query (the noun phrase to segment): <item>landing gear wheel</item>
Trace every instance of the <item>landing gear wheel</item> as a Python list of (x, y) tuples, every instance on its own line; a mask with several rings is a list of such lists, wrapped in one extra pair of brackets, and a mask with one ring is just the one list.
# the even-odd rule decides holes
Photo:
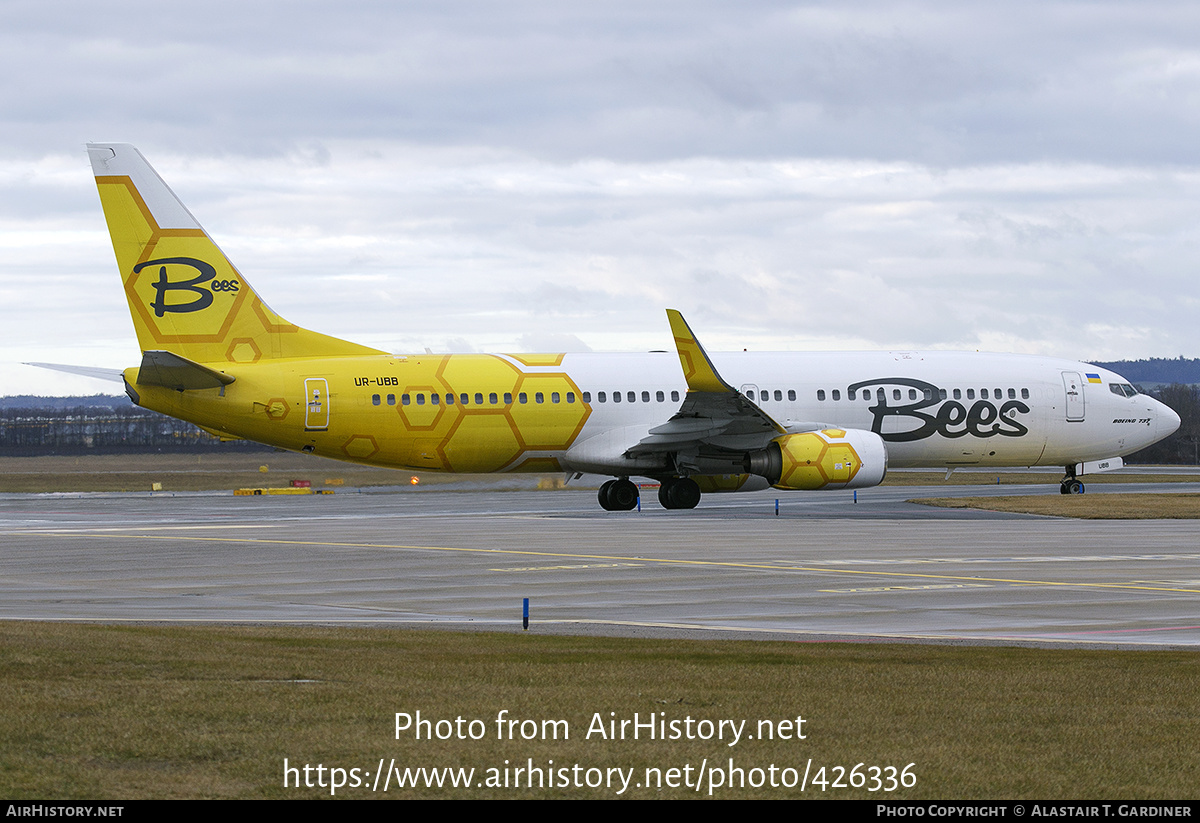
[(1060, 493), (1065, 495), (1078, 494), (1085, 494), (1085, 485), (1076, 478), (1065, 478), (1060, 485)]
[[(626, 478), (610, 481), (604, 485), (608, 487), (607, 493), (600, 504), (610, 511), (628, 511), (636, 508), (639, 498), (639, 491), (636, 485)], [(606, 500), (608, 505), (604, 506)]]
[(701, 491), (697, 483), (689, 478), (670, 478), (663, 481), (658, 494), (659, 500), (662, 506), (667, 509), (694, 509), (701, 499)]
[(616, 480), (609, 480), (602, 484), (598, 493), (598, 500), (601, 507), (608, 512), (614, 509), (608, 498), (609, 492)]

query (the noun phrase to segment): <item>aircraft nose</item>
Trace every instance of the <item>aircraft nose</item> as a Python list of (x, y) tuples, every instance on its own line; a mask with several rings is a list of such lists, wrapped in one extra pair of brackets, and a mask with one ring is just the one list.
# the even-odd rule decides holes
[(1157, 433), (1159, 438), (1165, 437), (1171, 434), (1177, 430), (1181, 423), (1181, 418), (1174, 410), (1162, 403), (1156, 401), (1158, 406), (1157, 425)]

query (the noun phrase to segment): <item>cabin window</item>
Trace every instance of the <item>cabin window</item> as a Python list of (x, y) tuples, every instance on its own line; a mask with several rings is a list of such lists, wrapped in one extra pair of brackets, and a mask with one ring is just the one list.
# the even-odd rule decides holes
[(985, 400), (989, 399), (989, 392), (987, 388), (983, 388), (980, 392), (980, 397)]
[(924, 389), (923, 391), (924, 399), (927, 400), (932, 400), (932, 389)]
[(430, 401), (432, 405), (439, 405), (440, 401), (440, 396), (433, 392), (430, 396)]
[(661, 403), (665, 401), (665, 395), (663, 391), (660, 390), (656, 392), (656, 401)]
[(1028, 388), (1021, 388), (1021, 395), (1022, 399), (1029, 399), (1030, 394)]
[(582, 402), (586, 404), (591, 402), (591, 393), (587, 391), (583, 391), (581, 397)]
[(401, 395), (401, 403), (406, 406), (410, 404), (410, 395), (406, 393)]
[(968, 400), (975, 400), (975, 391), (973, 388), (969, 388), (966, 392)]
[(618, 391), (612, 392), (612, 399), (614, 403), (618, 403), (622, 402), (622, 394)]
[(497, 393), (493, 392), (489, 394), (489, 403), (492, 405), (496, 405), (498, 402), (498, 398)]
[(474, 396), (475, 405), (483, 405), (483, 393), (477, 392)]
[(445, 394), (446, 405), (454, 405), (455, 400), (455, 396), (450, 393)]
[(834, 389), (831, 393), (832, 400), (837, 401), (841, 400), (840, 390)]
[(910, 388), (908, 393), (910, 400), (917, 400), (917, 395), (916, 390)]
[(679, 402), (679, 393), (676, 389), (671, 392), (671, 398), (672, 402)]
[(1015, 389), (1009, 388), (1007, 391), (1008, 399), (1015, 399), (1016, 395)]
[(630, 390), (627, 394), (627, 398), (628, 402), (636, 402), (636, 393)]
[(461, 393), (459, 397), (460, 404), (465, 406), (469, 404), (469, 394), (465, 393)]
[(642, 391), (641, 394), (642, 402), (646, 403), (650, 402), (650, 395), (648, 391)]
[(544, 404), (544, 393), (540, 392), (536, 392), (534, 396), (536, 404)]
[(518, 400), (520, 404), (527, 404), (528, 400), (527, 392), (522, 392), (518, 394)]
[(1002, 399), (1003, 395), (1001, 388), (996, 388), (993, 395), (994, 399)]
[(389, 406), (395, 406), (395, 394), (388, 394), (386, 400), (386, 401)]
[(566, 392), (566, 402), (569, 404), (574, 404), (576, 399), (574, 392)]
[(901, 400), (902, 395), (900, 389), (893, 389), (893, 399), (897, 401)]
[(416, 405), (421, 406), (425, 404), (425, 397), (423, 393), (418, 393), (416, 396)]
[(551, 402), (555, 404), (560, 403), (561, 395), (557, 392), (551, 392)]
[(509, 391), (504, 394), (504, 401), (505, 405), (511, 405), (513, 401), (513, 396)]
[(818, 389), (816, 395), (818, 401), (825, 401), (825, 391), (822, 389)]
[(380, 395), (376, 394), (372, 396), (372, 404), (376, 406), (380, 405), (381, 401)]
[(856, 391), (852, 389), (848, 389), (847, 396), (848, 400), (856, 400)]

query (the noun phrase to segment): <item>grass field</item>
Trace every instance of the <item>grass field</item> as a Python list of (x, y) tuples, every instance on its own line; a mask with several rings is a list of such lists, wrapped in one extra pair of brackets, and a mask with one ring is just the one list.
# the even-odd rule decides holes
[[(260, 452), (245, 454), (211, 454), (199, 455), (169, 454), (0, 458), (0, 492), (34, 492), (151, 491), (153, 483), (160, 483), (163, 491), (199, 491), (230, 490), (246, 487), (287, 487), (292, 479), (309, 480), (314, 488), (392, 486), (408, 484), (413, 473), (339, 462), (323, 458), (284, 452)], [(433, 474), (421, 474), (422, 484), (433, 484), (459, 478)]]
[(1200, 519), (1200, 494), (1173, 493), (1169, 494), (1089, 494), (1080, 496), (1046, 495), (1024, 495), (997, 497), (919, 498), (911, 502), (946, 508), (966, 508), (1087, 519), (1129, 520), (1134, 519)]
[[(329, 796), (329, 788), (284, 788), (284, 762), (376, 772), (380, 758), (403, 767), (474, 767), (476, 783), (520, 765), (634, 770), (625, 798), (705, 797), (685, 787), (637, 788), (649, 769), (691, 769), (692, 781), (700, 765), (753, 769), (810, 768), (809, 788), (717, 788), (714, 797), (1005, 798), (1190, 798), (1200, 793), (1200, 762), (1195, 755), (1200, 728), (1200, 656), (1192, 652), (1130, 652), (898, 645), (652, 640), (368, 629), (95, 626), (0, 622), (0, 795), (9, 798), (272, 798)], [(606, 721), (615, 719), (745, 720), (752, 735), (759, 720), (803, 720), (805, 739), (771, 740), (605, 740), (587, 733), (595, 715)], [(614, 797), (617, 788), (422, 788), (379, 792), (346, 786), (337, 797)], [(813, 786), (820, 766), (829, 782), (858, 765), (908, 767), (916, 785), (891, 792)], [(415, 740), (409, 731), (396, 740), (395, 714), (419, 712), (424, 720), (482, 720), (480, 740)], [(516, 720), (566, 720), (569, 739), (498, 741), (495, 720), (501, 709)]]

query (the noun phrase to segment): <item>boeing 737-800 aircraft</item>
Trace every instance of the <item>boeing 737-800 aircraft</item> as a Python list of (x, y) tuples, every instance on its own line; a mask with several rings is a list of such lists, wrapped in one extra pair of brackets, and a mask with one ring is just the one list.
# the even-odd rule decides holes
[(142, 363), (122, 373), (127, 392), (136, 404), (194, 423), (221, 438), (245, 438), (285, 449), (406, 470), (454, 472), (586, 472), (614, 477), (600, 489), (599, 502), (607, 510), (631, 510), (639, 499), (633, 476), (660, 481), (659, 499), (666, 508), (693, 508), (705, 491), (850, 489), (874, 486), (892, 467), (1063, 466), (1062, 493), (1082, 493), (1078, 474), (1121, 466), (1120, 457), (1168, 436), (1179, 425), (1179, 416), (1114, 373), (1080, 362), (1021, 355), (940, 352), (816, 353), (707, 353), (678, 311), (667, 311), (677, 351), (640, 354), (392, 354), (299, 328), (272, 312), (135, 148), (125, 144), (90, 144), (88, 150), (140, 347)]

